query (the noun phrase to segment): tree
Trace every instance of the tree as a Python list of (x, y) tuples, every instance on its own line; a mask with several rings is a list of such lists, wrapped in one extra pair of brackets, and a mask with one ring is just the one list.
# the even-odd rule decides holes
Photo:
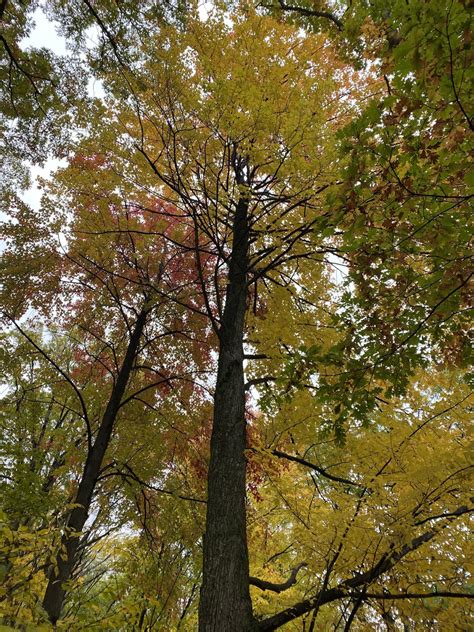
[[(469, 208), (472, 192), (466, 167), (471, 141), (470, 119), (464, 114), (472, 108), (469, 102), (471, 77), (469, 70), (470, 48), (467, 39), (470, 16), (463, 3), (416, 3), (394, 2), (387, 8), (386, 3), (333, 6), (339, 29), (329, 29), (340, 50), (377, 82), (378, 88), (340, 137), (340, 151), (351, 157), (341, 176), (342, 184), (331, 203), (340, 213), (338, 244), (339, 265), (346, 268), (344, 304), (334, 319), (334, 326), (346, 329), (347, 335), (324, 361), (332, 363), (337, 354), (340, 368), (345, 368), (338, 386), (329, 379), (325, 394), (333, 393), (341, 406), (341, 424), (353, 405), (371, 410), (376, 395), (366, 386), (373, 375), (378, 375), (392, 382), (393, 393), (402, 392), (414, 370), (430, 356), (439, 359), (440, 354), (448, 354), (462, 365), (468, 348), (466, 322), (471, 269), (464, 264), (469, 260)], [(301, 2), (289, 7), (283, 4), (274, 10), (293, 19), (310, 30), (323, 28), (333, 20)], [(344, 385), (349, 378), (352, 382), (352, 404)], [(305, 361), (309, 366), (315, 355), (315, 349)]]
[[(8, 622), (14, 624), (31, 620), (31, 612), (36, 610), (36, 602), (42, 593), (45, 569), (58, 544), (60, 533), (59, 524), (62, 507), (70, 502), (71, 480), (78, 474), (75, 453), (83, 449), (85, 434), (72, 409), (71, 396), (57, 378), (57, 372), (20, 336), (5, 337), (2, 347), (2, 441), (0, 450), (2, 466), (1, 486), (2, 490), (2, 611)], [(63, 363), (71, 362), (71, 350), (57, 340), (49, 345), (49, 352)], [(41, 337), (32, 333), (37, 343)]]
[[(472, 469), (464, 451), (467, 444), (470, 391), (460, 375), (440, 368), (429, 374), (420, 371), (409, 392), (395, 402), (379, 401), (379, 409), (371, 413), (371, 426), (358, 422), (355, 413), (347, 425), (344, 445), (336, 442), (331, 427), (339, 415), (331, 403), (315, 400), (308, 389), (302, 389), (290, 399), (272, 401), (269, 395), (268, 413), (260, 413), (258, 424), (263, 433), (252, 454), (264, 467), (265, 474), (259, 488), (261, 499), (251, 510), (251, 551), (267, 564), (265, 593), (256, 595), (260, 612), (266, 616), (261, 623), (262, 629), (275, 629), (301, 617), (327, 628), (338, 625), (364, 629), (364, 620), (383, 623), (381, 615), (416, 626), (431, 624), (443, 629), (442, 621), (455, 619), (461, 626), (469, 617), (469, 605), (455, 600), (449, 605), (449, 596), (470, 594), (467, 558), (469, 546), (463, 539), (467, 533), (465, 520), (472, 508), (467, 482)], [(261, 324), (255, 332), (271, 365), (281, 365), (281, 343), (291, 343), (291, 337), (315, 336), (306, 314), (296, 309), (289, 317), (288, 301), (284, 315), (290, 334), (281, 338), (282, 327)], [(300, 573), (298, 584), (275, 598), (268, 597), (273, 585), (281, 583), (278, 576), (305, 561), (309, 569)], [(435, 616), (428, 601), (413, 605), (417, 595), (436, 598), (436, 591), (447, 593), (442, 602), (435, 605)], [(449, 552), (453, 539), (460, 543), (454, 566)], [(275, 457), (286, 469), (270, 470)], [(417, 592), (409, 587), (412, 582), (424, 591)], [(270, 303), (268, 313), (278, 318)], [(452, 539), (445, 537), (448, 529)]]
[(80, 118), (80, 112), (86, 101), (85, 95), (87, 78), (76, 58), (58, 55), (49, 50), (26, 45), (24, 41), (31, 33), (34, 23), (34, 13), (39, 4), (36, 0), (21, 3), (14, 0), (4, 0), (0, 5), (0, 20), (3, 28), (0, 37), (0, 114), (2, 125), (0, 138), (3, 164), (2, 211), (8, 213), (9, 198), (3, 200), (4, 195), (29, 187), (29, 164), (43, 165), (48, 158), (63, 156), (69, 141), (69, 134), (74, 120)]
[[(245, 514), (245, 392), (243, 374), (243, 344), (249, 287), (269, 276), (269, 272), (307, 255), (304, 237), (317, 229), (322, 216), (318, 195), (332, 185), (330, 154), (311, 159), (307, 146), (325, 146), (330, 131), (340, 124), (344, 114), (331, 126), (326, 123), (337, 103), (339, 86), (323, 77), (313, 58), (318, 47), (326, 61), (337, 64), (321, 41), (307, 42), (294, 32), (261, 16), (241, 16), (231, 29), (214, 21), (205, 24), (189, 20), (183, 36), (175, 30), (161, 36), (166, 43), (173, 42), (169, 52), (164, 48), (160, 66), (156, 66), (152, 56), (146, 70), (155, 87), (151, 100), (146, 93), (138, 112), (122, 109), (118, 119), (129, 137), (119, 160), (130, 163), (129, 147), (135, 145), (138, 158), (156, 179), (155, 188), (165, 185), (192, 222), (196, 236), (204, 234), (206, 240), (202, 246), (196, 238), (196, 253), (214, 257), (215, 287), (201, 283), (208, 314), (219, 339), (219, 365), (214, 400), (214, 417), (210, 462), (201, 613), (203, 630), (225, 625), (250, 625), (252, 618), (248, 587)], [(279, 101), (269, 98), (274, 85), (281, 85)], [(227, 288), (221, 288), (221, 270), (228, 268)], [(270, 48), (280, 64), (271, 66)], [(276, 53), (273, 41), (279, 38), (281, 52)], [(217, 61), (216, 50), (223, 54), (225, 65)], [(157, 41), (150, 39), (150, 50), (156, 51)], [(145, 176), (137, 184), (142, 186), (151, 179)], [(118, 163), (117, 171), (124, 174), (126, 167)], [(290, 52), (298, 47), (299, 57)]]
[[(80, 322), (88, 338), (107, 341), (105, 355), (94, 348), (94, 360), (110, 372), (109, 350), (140, 313), (139, 300), (166, 300), (170, 317), (186, 323), (202, 344), (198, 365), (217, 372), (214, 390), (199, 626), (201, 630), (275, 630), (284, 625), (364, 629), (368, 625), (442, 627), (455, 620), (460, 627), (468, 620), (470, 588), (466, 535), (472, 500), (467, 490), (471, 468), (467, 454), (468, 412), (466, 310), (469, 290), (467, 213), (469, 198), (465, 167), (469, 138), (466, 12), (462, 4), (393, 3), (389, 5), (279, 5), (271, 10), (279, 22), (242, 5), (229, 15), (216, 9), (205, 22), (188, 11), (185, 24), (163, 25), (121, 52), (115, 47), (121, 36), (99, 22), (105, 48), (90, 57), (108, 95), (85, 113), (87, 124), (65, 171), (56, 178), (57, 198), (81, 218), (65, 236), (72, 265), (94, 319), (111, 323), (97, 332), (95, 321)], [(142, 610), (125, 614), (128, 625), (160, 625), (151, 610), (147, 583), (137, 578), (132, 594), (141, 595)], [(200, 570), (192, 563), (188, 598), (176, 590), (173, 622), (193, 610)], [(166, 288), (153, 282), (161, 252), (181, 263)], [(156, 482), (116, 463), (97, 475), (153, 486)], [(145, 526), (152, 549), (166, 529), (144, 496)], [(176, 551), (180, 561), (197, 551), (167, 533), (163, 551)], [(174, 354), (167, 353), (163, 370), (168, 379)], [(110, 300), (123, 311), (116, 327)], [(157, 326), (157, 316), (150, 311), (146, 332)], [(205, 411), (200, 439), (210, 435)], [(139, 416), (154, 401), (137, 402)], [(160, 246), (145, 256), (155, 235)], [(423, 52), (416, 45), (422, 37), (428, 42)], [(439, 77), (449, 67), (449, 85)], [(113, 240), (114, 253), (103, 250)]]
[[(199, 336), (199, 301), (194, 300), (196, 317), (189, 333), (190, 312), (176, 309), (177, 303), (185, 304), (194, 284), (193, 259), (167, 246), (156, 236), (150, 236), (154, 226), (173, 232), (173, 208), (156, 206), (157, 216), (145, 221), (139, 208), (128, 208), (123, 222), (110, 198), (101, 198), (96, 190), (95, 196), (86, 196), (81, 214), (76, 196), (76, 215), (71, 229), (75, 234), (63, 256), (60, 244), (45, 253), (45, 246), (22, 220), (17, 224), (15, 242), (31, 241), (42, 250), (39, 259), (31, 250), (27, 280), (24, 269), (17, 270), (17, 276), (23, 280), (4, 302), (11, 306), (3, 313), (42, 358), (51, 364), (59, 379), (76, 401), (67, 408), (83, 423), (86, 445), (82, 472), (70, 503), (71, 507), (66, 516), (61, 546), (51, 571), (43, 603), (52, 623), (59, 618), (66, 585), (76, 564), (80, 543), (79, 535), (83, 532), (118, 417), (125, 406), (132, 402), (140, 402), (142, 408), (153, 405), (156, 395), (150, 398), (146, 395), (154, 389), (174, 387), (174, 380), (193, 381), (192, 355), (199, 361), (200, 346), (194, 344), (195, 336)], [(74, 365), (62, 367), (56, 354), (52, 356), (17, 322), (21, 312), (30, 304), (32, 268), (39, 276), (44, 260), (48, 260), (49, 272), (55, 285), (47, 290), (53, 299), (41, 307), (55, 319), (60, 318), (69, 337), (77, 338)], [(73, 163), (76, 187), (83, 176), (90, 177), (90, 169), (101, 165), (104, 176), (108, 167), (97, 159), (91, 162), (78, 157)], [(165, 352), (170, 359), (161, 369)], [(11, 251), (18, 254), (18, 246), (13, 242)], [(10, 254), (7, 250), (4, 256), (7, 262)], [(53, 325), (49, 335), (56, 333)], [(186, 396), (192, 398), (192, 388)], [(186, 352), (186, 366), (182, 363)], [(151, 323), (150, 314), (156, 314)], [(167, 342), (173, 336), (175, 343)]]

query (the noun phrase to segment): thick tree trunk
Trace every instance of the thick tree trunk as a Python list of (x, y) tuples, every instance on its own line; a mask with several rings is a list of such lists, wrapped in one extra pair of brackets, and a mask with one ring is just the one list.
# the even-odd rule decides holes
[(224, 311), (219, 335), (220, 347), (217, 379), (214, 402), (214, 412), (208, 480), (208, 492), (206, 526), (204, 541), (203, 579), (199, 611), (199, 632), (246, 632), (256, 629), (249, 592), (249, 568), (246, 529), (246, 463), (244, 451), (246, 447), (245, 401), (243, 359), (243, 337), (247, 295), (248, 237), (248, 201), (242, 198), (237, 205), (233, 230), (233, 243)]
[(46, 611), (51, 622), (55, 623), (59, 619), (66, 591), (64, 585), (71, 577), (77, 557), (80, 535), (88, 516), (93, 495), (120, 405), (137, 354), (147, 315), (147, 311), (143, 309), (139, 315), (129, 342), (125, 357), (103, 416), (95, 441), (88, 454), (83, 473), (74, 502), (77, 506), (70, 513), (61, 542), (61, 550), (56, 559), (56, 569), (52, 569), (43, 601), (43, 606)]

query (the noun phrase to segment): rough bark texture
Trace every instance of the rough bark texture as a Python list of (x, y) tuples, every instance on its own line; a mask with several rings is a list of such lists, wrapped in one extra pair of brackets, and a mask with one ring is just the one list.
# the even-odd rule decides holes
[(43, 601), (43, 606), (46, 611), (51, 622), (56, 623), (60, 616), (65, 594), (64, 582), (70, 579), (76, 561), (81, 532), (87, 519), (94, 491), (100, 472), (104, 456), (107, 449), (120, 405), (138, 350), (146, 319), (147, 313), (144, 309), (138, 317), (120, 370), (105, 411), (93, 446), (90, 448), (74, 503), (79, 505), (72, 510), (69, 516), (61, 543), (62, 550), (56, 559), (57, 570), (52, 569)]
[(208, 478), (208, 496), (204, 550), (203, 577), (199, 613), (199, 632), (246, 632), (256, 629), (249, 592), (249, 568), (246, 529), (246, 463), (244, 451), (246, 446), (245, 397), (243, 361), (243, 337), (247, 295), (248, 235), (248, 202), (241, 198), (236, 209), (233, 230), (233, 243), (224, 311), (222, 318), (219, 338), (220, 344)]

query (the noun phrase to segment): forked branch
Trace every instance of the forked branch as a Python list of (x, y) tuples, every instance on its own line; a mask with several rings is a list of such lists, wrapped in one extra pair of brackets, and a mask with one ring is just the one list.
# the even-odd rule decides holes
[(296, 583), (297, 579), (297, 575), (301, 568), (308, 566), (306, 562), (302, 562), (295, 567), (291, 572), (290, 576), (285, 582), (281, 583), (275, 583), (259, 579), (251, 576), (249, 579), (249, 584), (257, 587), (264, 591), (268, 590), (273, 592), (280, 593), (288, 589)]

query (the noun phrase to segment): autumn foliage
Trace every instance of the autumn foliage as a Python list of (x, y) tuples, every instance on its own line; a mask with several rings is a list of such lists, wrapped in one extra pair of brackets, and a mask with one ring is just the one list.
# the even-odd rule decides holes
[[(67, 56), (26, 45), (38, 3), (8, 0), (0, 6), (2, 144), (5, 184), (1, 197), (0, 498), (0, 628), (7, 630), (155, 630), (217, 632), (348, 630), (472, 630), (472, 375), (469, 310), (472, 304), (472, 39), (467, 1), (283, 2), (164, 6), (151, 2), (41, 2), (41, 10), (56, 24), (69, 47)], [(42, 200), (28, 203), (29, 167), (58, 159), (38, 184)]]

